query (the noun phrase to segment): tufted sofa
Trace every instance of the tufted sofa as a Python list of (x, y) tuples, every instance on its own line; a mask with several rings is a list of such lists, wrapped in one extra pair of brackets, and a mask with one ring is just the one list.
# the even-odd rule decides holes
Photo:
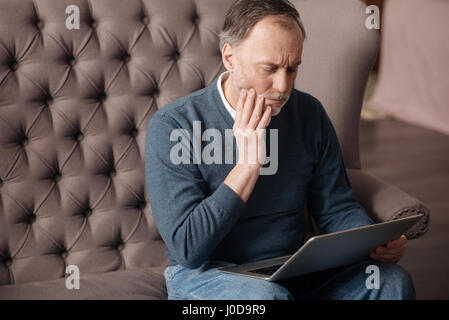
[[(0, 299), (166, 299), (163, 271), (167, 263), (166, 248), (155, 226), (145, 189), (144, 172), (144, 139), (149, 118), (166, 103), (209, 85), (223, 70), (217, 37), (231, 0), (0, 0)], [(303, 56), (303, 65), (295, 86), (318, 97), (324, 104), (335, 126), (342, 146), (345, 162), (356, 196), (378, 222), (423, 211), (427, 216), (406, 235), (412, 240), (428, 230), (429, 210), (417, 199), (361, 170), (358, 145), (358, 128), (362, 98), (368, 74), (376, 55), (378, 43), (378, 32), (364, 28), (365, 6), (357, 0), (294, 0), (302, 16), (308, 33)], [(66, 266), (78, 266), (81, 275), (80, 290), (66, 288)], [(74, 13), (65, 9), (72, 4), (79, 8), (79, 29), (68, 29), (66, 23)]]

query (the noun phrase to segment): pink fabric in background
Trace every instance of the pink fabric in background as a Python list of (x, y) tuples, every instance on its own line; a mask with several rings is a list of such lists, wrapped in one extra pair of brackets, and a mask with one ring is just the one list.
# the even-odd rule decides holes
[(449, 134), (449, 0), (387, 0), (383, 8), (381, 27), (381, 51), (378, 82), (374, 94), (365, 106), (371, 109), (387, 113), (398, 119)]

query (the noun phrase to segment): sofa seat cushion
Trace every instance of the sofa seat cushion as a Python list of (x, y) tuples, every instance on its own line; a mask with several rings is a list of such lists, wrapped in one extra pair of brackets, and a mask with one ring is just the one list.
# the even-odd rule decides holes
[(79, 289), (67, 289), (66, 284), (66, 278), (47, 281), (33, 282), (22, 284), (0, 286), (0, 299), (18, 299), (27, 300), (32, 299), (47, 300), (60, 299), (64, 300), (85, 299), (90, 299), (113, 300), (120, 299), (127, 300), (131, 299), (160, 300), (167, 299), (165, 280), (163, 273), (164, 267), (153, 267), (144, 269), (122, 270), (105, 273), (80, 276)]

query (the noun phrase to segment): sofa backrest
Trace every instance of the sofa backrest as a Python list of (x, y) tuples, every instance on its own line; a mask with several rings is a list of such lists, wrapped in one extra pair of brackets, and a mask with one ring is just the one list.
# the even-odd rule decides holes
[[(155, 226), (144, 183), (144, 139), (149, 118), (160, 108), (171, 101), (207, 86), (223, 71), (217, 36), (232, 0), (45, 0), (0, 0), (0, 285), (62, 278), (68, 265), (78, 265), (81, 275), (127, 269), (167, 265), (165, 246)], [(348, 56), (360, 55), (364, 45), (345, 40), (345, 49), (328, 48), (329, 42), (334, 46), (340, 45), (336, 39), (349, 37), (358, 25), (347, 21), (346, 12), (337, 6), (337, 2), (352, 8), (351, 17), (363, 14), (358, 0), (332, 1), (294, 1), (302, 15), (308, 32), (310, 48), (305, 47), (303, 63), (304, 76), (298, 79), (298, 88), (316, 94), (336, 120), (337, 133), (342, 134), (345, 157), (357, 165), (358, 153), (351, 135), (346, 133), (346, 123), (359, 117), (355, 113), (349, 121), (338, 108), (351, 99), (352, 87), (340, 87), (348, 75), (344, 66), (359, 63), (358, 59), (346, 61)], [(329, 2), (342, 16), (322, 24), (322, 13)], [(357, 89), (367, 81), (363, 76), (355, 75), (356, 67), (352, 66), (350, 76), (355, 78)], [(79, 29), (68, 29), (77, 21), (72, 19), (79, 9)], [(340, 28), (344, 31), (332, 36), (326, 33)], [(328, 89), (334, 93), (328, 97)]]
[[(165, 246), (155, 226), (145, 190), (143, 161), (145, 132), (149, 119), (156, 110), (172, 100), (199, 89), (213, 81), (222, 69), (216, 35), (224, 22), (224, 14), (231, 1), (184, 1), (99, 0), (91, 1), (59, 0), (46, 1), (16, 0), (0, 0), (0, 284), (19, 283), (64, 277), (66, 265), (77, 265), (82, 275), (131, 268), (166, 265)], [(77, 5), (80, 15), (80, 29), (68, 30), (65, 23), (71, 17), (70, 5)]]

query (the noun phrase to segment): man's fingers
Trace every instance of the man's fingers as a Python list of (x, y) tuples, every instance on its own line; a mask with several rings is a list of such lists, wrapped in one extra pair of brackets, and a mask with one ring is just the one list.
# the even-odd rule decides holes
[(242, 115), (240, 119), (239, 125), (240, 127), (244, 127), (247, 125), (250, 118), (252, 114), (254, 107), (255, 90), (251, 88), (248, 92), (244, 106), (242, 111)]
[(236, 115), (234, 122), (234, 127), (237, 128), (239, 127), (242, 114), (243, 107), (246, 100), (247, 92), (247, 90), (246, 89), (242, 89), (240, 92), (239, 98), (237, 106)]
[(266, 128), (271, 117), (271, 107), (269, 106), (268, 105), (264, 112), (260, 121), (256, 129), (264, 129)]
[(394, 248), (378, 247), (375, 250), (376, 253), (379, 254), (397, 254), (402, 253), (405, 249), (405, 247)]
[(263, 107), (264, 101), (264, 97), (261, 95), (259, 95), (256, 100), (256, 104), (251, 116), (250, 121), (249, 119), (248, 127), (252, 129), (255, 129), (260, 121), (261, 120)]
[(405, 245), (407, 241), (407, 237), (406, 239), (405, 235), (402, 235), (401, 237), (395, 240), (391, 241), (388, 243), (386, 245), (387, 248), (396, 248), (401, 247)]
[(370, 255), (370, 257), (374, 260), (382, 262), (390, 262), (395, 263), (399, 261), (401, 257), (402, 256), (388, 257), (383, 256), (379, 255), (376, 255), (376, 254), (372, 252)]
[(406, 247), (390, 249), (383, 247), (378, 247), (370, 253), (370, 257), (375, 260), (387, 262), (397, 262), (403, 255)]
[(371, 253), (375, 255), (375, 256), (389, 259), (401, 257), (403, 254), (403, 252), (401, 252), (394, 254), (388, 254), (382, 253), (384, 254), (379, 254), (375, 252), (373, 252)]

